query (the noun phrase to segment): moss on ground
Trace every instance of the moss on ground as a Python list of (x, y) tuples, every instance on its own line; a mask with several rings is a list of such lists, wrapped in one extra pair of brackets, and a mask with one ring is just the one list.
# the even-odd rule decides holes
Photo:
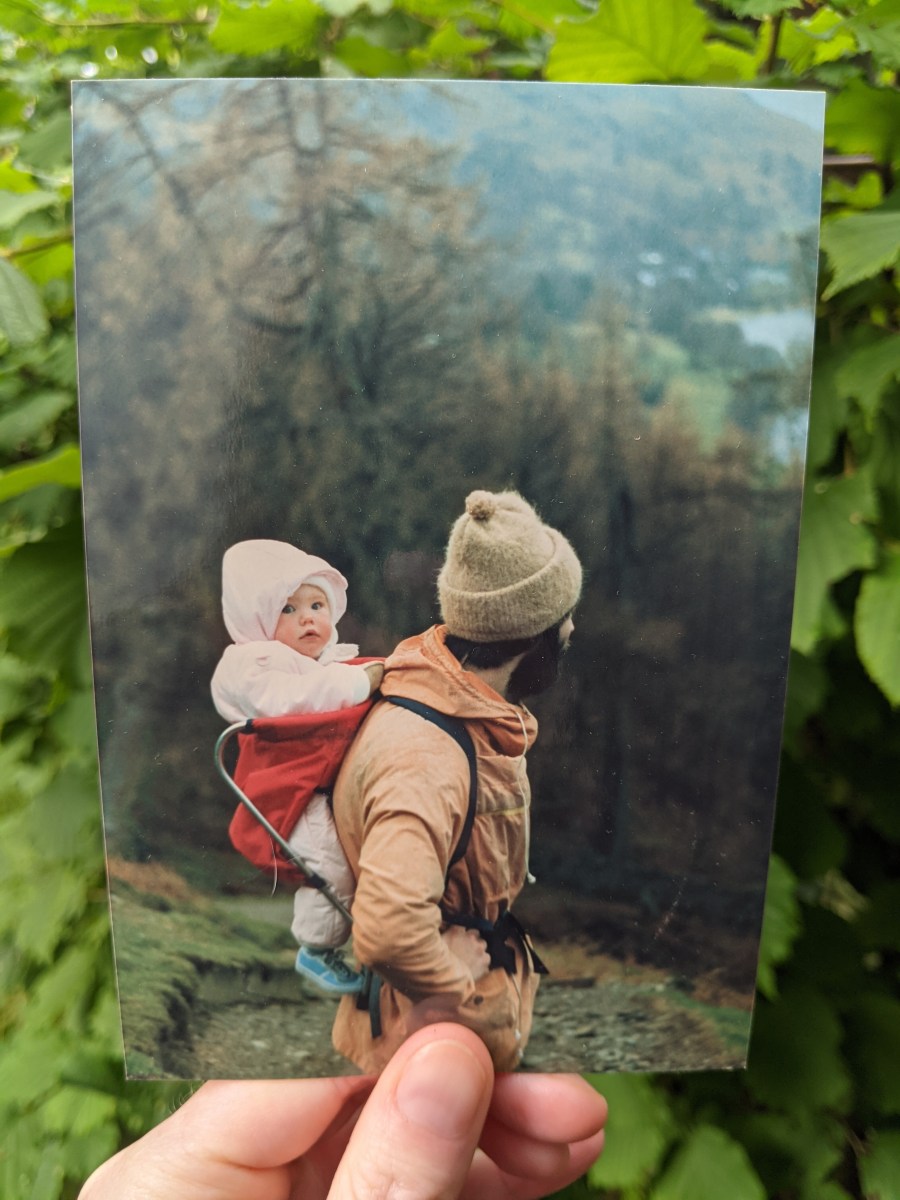
[(286, 929), (226, 914), (209, 902), (184, 898), (176, 903), (156, 895), (146, 895), (120, 881), (116, 884), (113, 906), (116, 955), (128, 1076), (149, 1078), (166, 1074), (160, 1060), (160, 1043), (177, 1032), (189, 1013), (202, 976), (213, 968), (222, 968), (242, 973), (265, 972), (290, 963), (291, 937)]
[(725, 1006), (716, 1006), (703, 1003), (676, 989), (667, 989), (666, 999), (702, 1017), (714, 1027), (722, 1043), (731, 1050), (745, 1054), (748, 1048), (752, 1015), (751, 1011)]

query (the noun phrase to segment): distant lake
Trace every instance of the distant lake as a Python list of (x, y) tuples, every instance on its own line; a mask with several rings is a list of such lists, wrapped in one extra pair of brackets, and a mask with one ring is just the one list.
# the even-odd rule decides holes
[(784, 356), (790, 346), (799, 342), (809, 346), (811, 342), (814, 322), (814, 315), (810, 310), (797, 308), (777, 311), (767, 311), (744, 314), (738, 312), (732, 313), (732, 318), (741, 330), (746, 341), (750, 344), (767, 346)]

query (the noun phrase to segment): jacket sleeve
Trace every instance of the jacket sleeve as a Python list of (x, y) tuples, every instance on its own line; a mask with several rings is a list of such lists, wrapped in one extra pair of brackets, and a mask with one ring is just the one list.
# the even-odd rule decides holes
[(441, 936), (441, 905), (449, 860), (461, 834), (468, 806), (469, 770), (464, 752), (443, 733), (415, 717), (402, 719), (404, 738), (396, 743), (395, 753), (371, 761), (365, 774), (362, 841), (353, 911), (353, 943), (358, 958), (414, 1002), (442, 995), (461, 1005), (473, 995), (476, 986), (468, 968), (448, 950)]
[(232, 721), (255, 717), (275, 717), (296, 713), (327, 712), (361, 703), (369, 694), (369, 679), (363, 667), (334, 662), (323, 667), (314, 661), (304, 664), (301, 657), (286, 647), (286, 653), (302, 661), (285, 660), (277, 644), (261, 642), (229, 647), (223, 655), (212, 679), (212, 695), (217, 710), (224, 719)]

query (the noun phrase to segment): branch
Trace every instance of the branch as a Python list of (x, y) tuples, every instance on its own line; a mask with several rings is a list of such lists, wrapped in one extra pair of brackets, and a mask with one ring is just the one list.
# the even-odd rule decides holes
[[(536, 19), (534, 15), (525, 12), (509, 0), (488, 0), (489, 3), (509, 13), (524, 22), (549, 35), (553, 35), (556, 31), (553, 24)], [(589, 10), (586, 10), (585, 15), (590, 15)]]
[(58, 245), (72, 242), (72, 231), (69, 227), (63, 232), (43, 239), (29, 246), (10, 249), (4, 248), (0, 249), (0, 257), (10, 260), (28, 255), (41, 253)]
[(768, 52), (765, 63), (762, 68), (761, 74), (766, 75), (771, 75), (774, 70), (778, 52), (778, 45), (784, 17), (783, 12), (779, 12), (774, 18), (772, 23), (771, 34)]
[(112, 29), (126, 29), (135, 27), (176, 28), (184, 26), (196, 26), (200, 27), (211, 26), (215, 19), (209, 15), (179, 18), (155, 18), (141, 15), (125, 20), (114, 17), (103, 17), (77, 20), (55, 19), (46, 16), (41, 10), (33, 14), (45, 24), (53, 28), (68, 29), (85, 29), (89, 28)]

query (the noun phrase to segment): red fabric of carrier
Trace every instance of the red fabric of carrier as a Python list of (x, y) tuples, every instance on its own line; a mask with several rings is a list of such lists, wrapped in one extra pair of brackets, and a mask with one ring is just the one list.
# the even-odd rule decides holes
[[(373, 701), (369, 699), (358, 705), (330, 712), (248, 720), (248, 732), (238, 734), (239, 754), (234, 774), (235, 782), (286, 841), (313, 795), (332, 787), (346, 752)], [(284, 855), (265, 830), (244, 806), (239, 804), (228, 827), (232, 845), (256, 867), (293, 886), (304, 884), (306, 878)]]

